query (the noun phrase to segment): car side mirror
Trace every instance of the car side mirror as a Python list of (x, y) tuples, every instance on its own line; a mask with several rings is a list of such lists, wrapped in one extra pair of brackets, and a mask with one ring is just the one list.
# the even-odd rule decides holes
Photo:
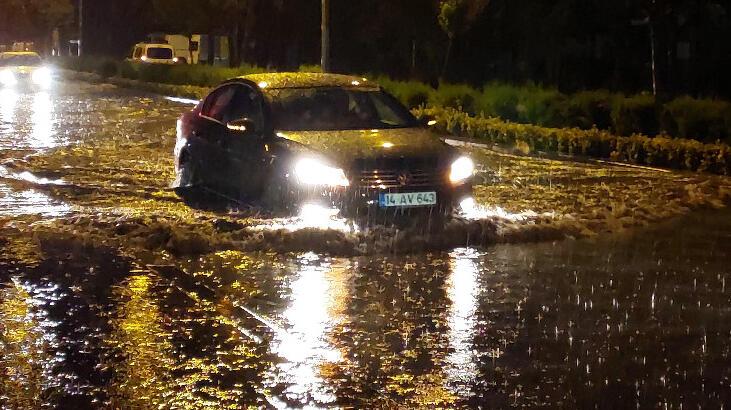
[(233, 120), (227, 123), (227, 128), (231, 131), (238, 133), (249, 134), (253, 133), (257, 133), (259, 130), (255, 122), (248, 118), (243, 118), (239, 119)]

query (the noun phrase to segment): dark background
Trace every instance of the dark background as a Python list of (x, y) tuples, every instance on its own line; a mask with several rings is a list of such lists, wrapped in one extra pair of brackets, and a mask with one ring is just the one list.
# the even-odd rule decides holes
[[(382, 73), (401, 79), (412, 78), (434, 83), (441, 79), (478, 85), (495, 80), (516, 83), (530, 82), (558, 87), (563, 92), (601, 88), (627, 92), (652, 91), (650, 28), (655, 31), (658, 90), (668, 95), (689, 94), (696, 96), (731, 98), (731, 1), (722, 0), (481, 0), (488, 5), (455, 39), (452, 55), (444, 75), (442, 69), (448, 38), (437, 23), (439, 0), (332, 0), (332, 64), (335, 72)], [(244, 63), (278, 69), (295, 69), (301, 64), (318, 64), (320, 48), (320, 0), (85, 0), (85, 51), (92, 54), (126, 56), (133, 44), (152, 32), (210, 33), (228, 35), (238, 39), (237, 53)], [(73, 32), (75, 22), (69, 22), (67, 32)]]

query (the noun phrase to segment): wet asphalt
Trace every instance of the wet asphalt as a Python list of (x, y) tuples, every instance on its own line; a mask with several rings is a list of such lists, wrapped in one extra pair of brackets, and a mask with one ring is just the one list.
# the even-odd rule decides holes
[[(6, 237), (0, 240), (0, 408), (230, 408), (261, 407), (296, 408), (499, 408), (512, 407), (617, 408), (721, 408), (731, 402), (731, 289), (731, 211), (704, 211), (615, 235), (553, 242), (508, 244), (413, 254), (336, 257), (310, 252), (295, 253), (223, 251), (192, 257), (148, 251), (134, 252), (97, 243), (78, 243), (67, 238), (39, 241), (40, 255), (30, 263)], [(79, 206), (38, 187), (62, 181), (64, 173), (24, 174), (14, 164), (26, 157), (72, 145), (81, 147), (105, 139), (126, 139), (130, 129), (155, 136), (174, 125), (175, 116), (188, 107), (157, 97), (102, 85), (70, 82), (47, 92), (0, 92), (0, 179), (0, 214), (7, 225), (30, 218), (41, 222), (66, 216)], [(149, 148), (166, 151), (172, 142), (162, 140)], [(119, 174), (109, 172), (115, 187), (125, 185)]]

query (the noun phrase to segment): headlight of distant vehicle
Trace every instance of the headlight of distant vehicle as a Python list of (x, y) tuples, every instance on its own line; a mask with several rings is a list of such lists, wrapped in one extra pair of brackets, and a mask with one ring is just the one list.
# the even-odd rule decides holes
[(465, 181), (474, 175), (475, 169), (474, 163), (470, 158), (466, 157), (461, 157), (452, 164), (451, 169), (450, 176), (450, 180), (453, 184), (457, 184)]
[(5, 86), (11, 86), (15, 85), (17, 81), (15, 75), (11, 70), (7, 69), (0, 71), (0, 84), (1, 84)]
[(50, 68), (42, 67), (35, 70), (32, 74), (32, 80), (34, 84), (44, 87), (50, 86), (52, 79), (52, 74)]
[(295, 167), (295, 175), (300, 183), (306, 185), (314, 185), (338, 187), (345, 187), (349, 186), (349, 182), (342, 169), (331, 167), (316, 159), (306, 158), (298, 161)]

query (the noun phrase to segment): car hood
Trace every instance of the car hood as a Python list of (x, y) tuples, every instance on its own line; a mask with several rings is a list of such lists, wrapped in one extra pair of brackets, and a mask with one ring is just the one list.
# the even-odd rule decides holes
[(0, 67), (0, 69), (7, 69), (15, 73), (22, 74), (26, 74), (34, 72), (36, 70), (41, 67), (35, 66), (6, 66), (4, 67)]
[(356, 160), (365, 159), (394, 158), (403, 157), (408, 158), (417, 157), (434, 158), (449, 155), (453, 150), (433, 132), (423, 128), (405, 128), (399, 129), (364, 130), (324, 131), (284, 131), (276, 133), (279, 137), (296, 142), (335, 160), (342, 164), (349, 164)]

